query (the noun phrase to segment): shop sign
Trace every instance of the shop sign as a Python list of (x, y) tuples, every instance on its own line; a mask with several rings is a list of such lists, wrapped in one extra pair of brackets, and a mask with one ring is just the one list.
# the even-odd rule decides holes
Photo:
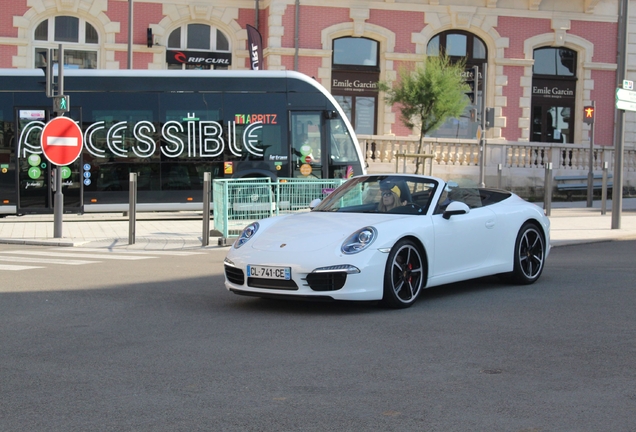
[(349, 72), (341, 72), (333, 71), (332, 76), (331, 89), (334, 94), (346, 94), (350, 93), (363, 94), (378, 94), (378, 89), (379, 73)]
[(169, 64), (204, 65), (212, 65), (231, 66), (231, 53), (223, 52), (195, 51), (177, 50), (166, 50), (166, 62)]
[(561, 99), (574, 100), (575, 96), (575, 82), (571, 81), (562, 81), (540, 80), (533, 80), (532, 92), (533, 98)]

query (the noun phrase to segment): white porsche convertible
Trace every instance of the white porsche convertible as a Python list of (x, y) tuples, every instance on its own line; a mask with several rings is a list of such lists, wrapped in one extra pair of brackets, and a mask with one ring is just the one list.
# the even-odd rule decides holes
[(255, 222), (246, 227), (228, 252), (224, 265), (227, 289), (235, 293), (263, 297), (287, 297), (342, 300), (381, 301), (389, 307), (402, 308), (412, 305), (424, 288), (491, 275), (504, 275), (517, 284), (531, 284), (540, 277), (550, 249), (549, 221), (542, 209), (510, 192), (495, 189), (463, 187), (434, 177), (394, 174), (390, 175), (366, 175), (352, 178), (307, 212), (277, 216)]

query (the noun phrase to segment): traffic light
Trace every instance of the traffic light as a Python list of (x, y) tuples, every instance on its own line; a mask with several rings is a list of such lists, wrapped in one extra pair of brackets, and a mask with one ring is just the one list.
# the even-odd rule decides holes
[(475, 83), (474, 72), (473, 74), (472, 71), (467, 73), (467, 77), (465, 81), (471, 89), (465, 93), (468, 98), (469, 98), (471, 106), (475, 104)]
[(585, 106), (584, 109), (584, 114), (583, 118), (585, 123), (590, 125), (594, 123), (595, 111), (595, 107), (593, 106)]
[(470, 89), (465, 93), (469, 99), (471, 105), (475, 105), (477, 102), (477, 92), (479, 88), (479, 79), (480, 75), (478, 66), (473, 66), (473, 67), (466, 69), (464, 74), (466, 83)]
[(485, 124), (486, 128), (490, 128), (494, 126), (494, 108), (490, 107), (486, 107), (486, 120)]
[(70, 97), (67, 95), (59, 95), (53, 97), (53, 109), (58, 115), (66, 113), (70, 110)]

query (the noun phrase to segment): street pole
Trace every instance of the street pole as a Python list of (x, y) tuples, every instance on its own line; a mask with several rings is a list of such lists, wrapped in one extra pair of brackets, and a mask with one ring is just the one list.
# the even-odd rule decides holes
[[(621, 227), (623, 173), (624, 130), (625, 118), (623, 110), (617, 109), (615, 128), (615, 145), (613, 181), (614, 185), (612, 189), (612, 200), (611, 229), (620, 229)], [(622, 81), (626, 79), (628, 38), (629, 4), (629, 0), (620, 0), (619, 23), (619, 33), (617, 67), (617, 87), (622, 87)]]
[[(593, 158), (594, 146), (594, 122), (592, 122), (590, 126), (590, 139), (589, 164), (588, 176), (587, 187), (587, 207), (593, 207), (593, 185), (594, 177), (593, 168), (593, 164), (594, 156)], [(595, 101), (592, 101), (591, 103), (595, 114)]]
[[(480, 108), (481, 112), (481, 127), (482, 133), (480, 139), (480, 187), (485, 187), (485, 171), (486, 149), (486, 139), (485, 135), (486, 131), (486, 91), (487, 69), (487, 64), (484, 62), (482, 72), (482, 81), (481, 104)], [(478, 75), (475, 79), (475, 98), (477, 97), (478, 91)]]
[[(63, 234), (63, 219), (64, 197), (62, 190), (62, 167), (56, 164), (55, 171), (55, 184), (54, 207), (54, 238), (62, 238)], [(58, 96), (64, 95), (64, 77), (63, 73), (64, 67), (64, 54), (63, 45), (59, 43), (58, 50)], [(56, 113), (59, 115), (63, 116), (63, 113)]]
[(132, 70), (133, 58), (133, 51), (132, 47), (133, 37), (133, 0), (129, 0), (128, 21), (128, 45), (127, 68)]
[(210, 230), (210, 220), (211, 198), (211, 172), (204, 172), (203, 190), (203, 194), (202, 231), (202, 246), (209, 246)]

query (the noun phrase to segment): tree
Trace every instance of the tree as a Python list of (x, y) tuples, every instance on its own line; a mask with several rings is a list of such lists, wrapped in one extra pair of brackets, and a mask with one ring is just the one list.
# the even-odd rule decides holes
[[(400, 104), (401, 121), (409, 128), (413, 129), (418, 127), (420, 132), (419, 144), (417, 153), (421, 154), (425, 135), (441, 126), (448, 118), (459, 117), (469, 103), (466, 93), (471, 89), (464, 79), (465, 61), (452, 63), (448, 56), (442, 54), (438, 56), (428, 56), (424, 67), (418, 67), (415, 71), (401, 70), (400, 79), (393, 89), (388, 82), (380, 82), (379, 87), (385, 94), (385, 100), (389, 105)], [(416, 159), (415, 174), (419, 171), (420, 160)]]

